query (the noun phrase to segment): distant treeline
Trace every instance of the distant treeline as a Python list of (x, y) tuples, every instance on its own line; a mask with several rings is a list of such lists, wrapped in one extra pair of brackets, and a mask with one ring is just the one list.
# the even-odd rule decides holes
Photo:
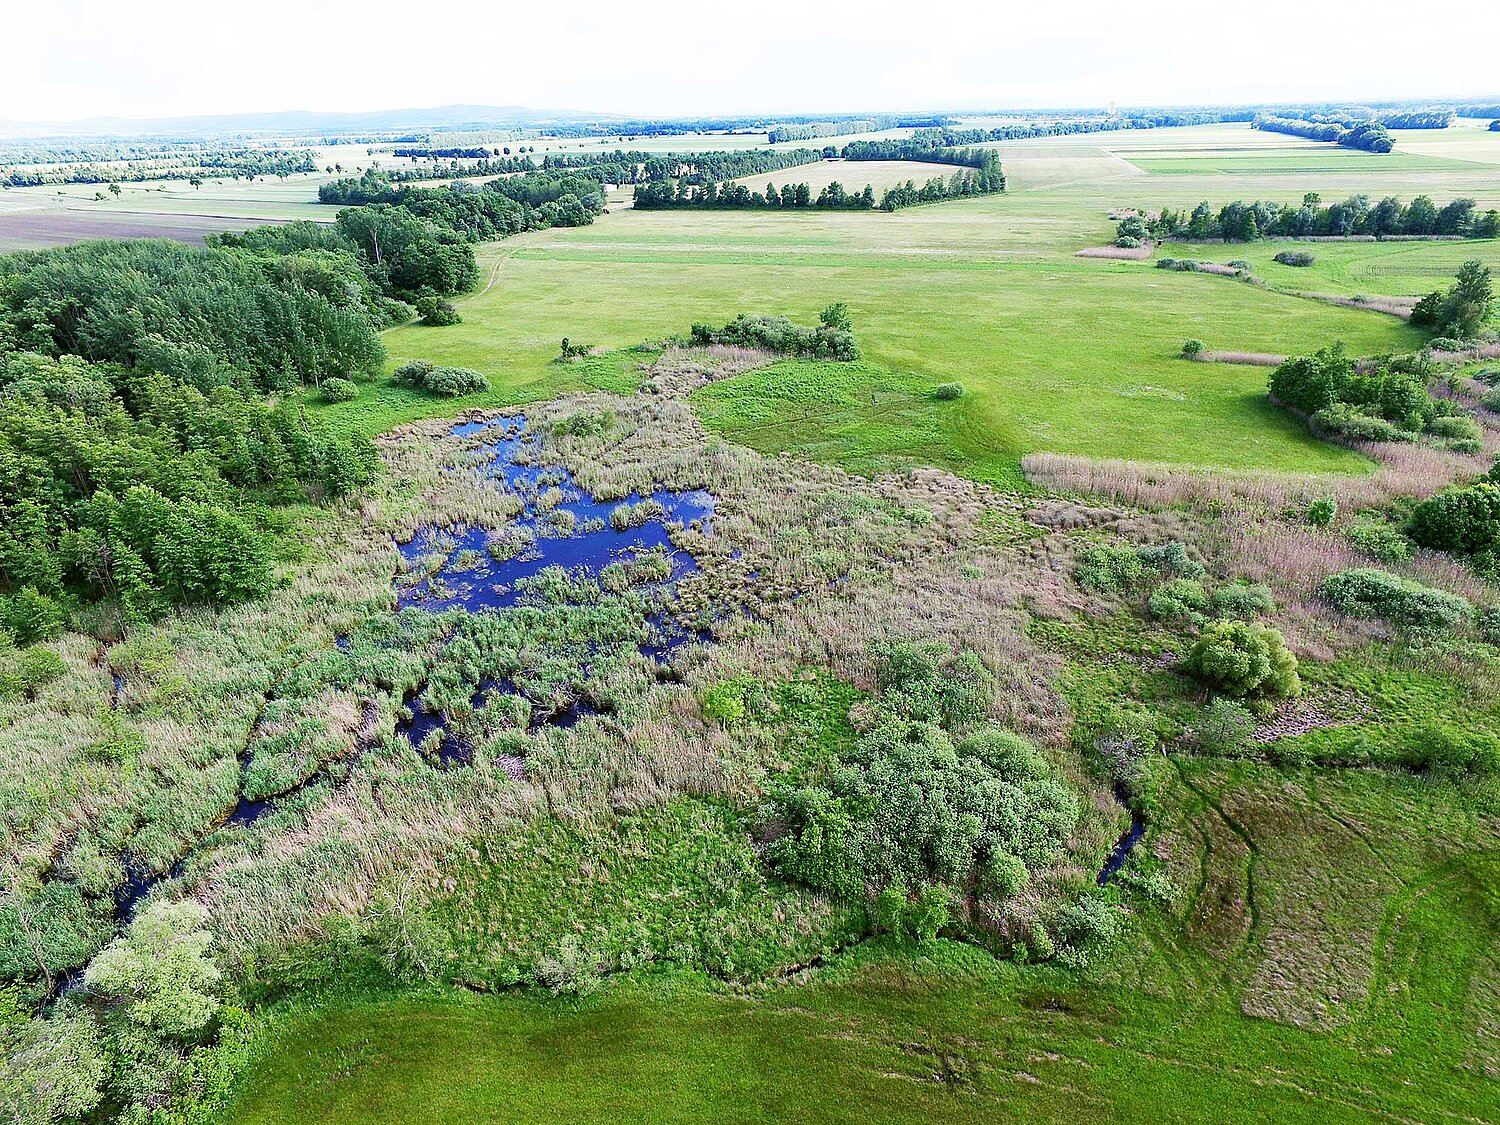
[[(667, 178), (638, 185), (633, 201), (637, 209), (777, 209), (818, 208), (867, 211), (878, 206), (871, 185), (853, 194), (835, 180), (814, 196), (807, 182), (783, 185), (779, 190), (770, 182), (762, 193), (742, 184)], [(962, 168), (950, 178), (934, 177), (918, 188), (914, 180), (887, 190), (880, 198), (878, 208), (889, 212), (918, 204), (1002, 192), (1006, 184), (998, 156), (993, 150), (932, 148), (914, 140), (895, 141), (853, 142), (844, 149), (845, 160), (902, 160), (949, 164)]]
[(893, 128), (897, 119), (893, 116), (881, 116), (837, 121), (829, 121), (813, 123), (779, 125), (768, 131), (768, 139), (770, 143), (810, 140)]
[(318, 171), (310, 150), (284, 151), (253, 149), (203, 151), (175, 161), (149, 160), (125, 164), (91, 163), (35, 169), (15, 168), (0, 178), (0, 183), (13, 187), (29, 187), (53, 184), (101, 184), (113, 182), (139, 182), (149, 180), (185, 180), (208, 177), (251, 178), (266, 175), (284, 177), (294, 173)]
[(1310, 119), (1257, 115), (1252, 122), (1253, 128), (1322, 141), (1331, 141), (1341, 146), (1379, 154), (1391, 152), (1395, 144), (1385, 125), (1377, 121), (1351, 122), (1347, 119), (1328, 115), (1319, 115)]
[(1204, 200), (1189, 213), (1166, 208), (1156, 217), (1130, 216), (1120, 222), (1118, 233), (1121, 239), (1136, 238), (1250, 241), (1263, 237), (1341, 237), (1364, 235), (1379, 238), (1441, 236), (1488, 239), (1500, 237), (1500, 210), (1477, 211), (1474, 199), (1457, 198), (1439, 209), (1427, 195), (1415, 197), (1408, 206), (1392, 196), (1372, 204), (1369, 196), (1357, 195), (1325, 206), (1316, 192), (1305, 195), (1301, 205), (1235, 201), (1216, 209)]
[(1451, 126), (1458, 115), (1452, 108), (1432, 108), (1427, 109), (1395, 111), (1378, 114), (1375, 118), (1388, 129), (1445, 129)]
[(1468, 118), (1500, 118), (1500, 103), (1472, 103), (1455, 106), (1455, 111), (1458, 116)]

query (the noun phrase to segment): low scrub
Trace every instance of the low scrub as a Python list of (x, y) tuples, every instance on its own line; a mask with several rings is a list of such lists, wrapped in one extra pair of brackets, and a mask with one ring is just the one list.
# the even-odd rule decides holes
[(1301, 268), (1313, 266), (1316, 257), (1311, 253), (1302, 251), (1285, 250), (1277, 253), (1274, 257), (1274, 261), (1284, 265)]
[(416, 360), (403, 365), (393, 373), (392, 383), (399, 386), (407, 386), (445, 397), (455, 397), (489, 390), (490, 384), (480, 372), (467, 368), (435, 365), (426, 360)]
[(800, 326), (783, 317), (740, 315), (718, 330), (698, 323), (692, 327), (690, 341), (693, 346), (725, 345), (750, 348), (782, 354), (847, 362), (859, 359), (860, 351), (853, 335), (847, 305), (837, 303), (824, 308), (817, 327)]
[(1462, 627), (1472, 614), (1472, 606), (1465, 598), (1374, 568), (1354, 568), (1330, 576), (1319, 585), (1319, 593), (1337, 609), (1351, 616), (1383, 619), (1400, 628), (1421, 631), (1450, 631)]

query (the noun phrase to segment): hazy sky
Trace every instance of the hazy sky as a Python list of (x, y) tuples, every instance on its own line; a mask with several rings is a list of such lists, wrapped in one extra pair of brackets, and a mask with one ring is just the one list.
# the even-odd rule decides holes
[(45, 3), (7, 3), (0, 17), (0, 119), (55, 121), (97, 116), (139, 117), (297, 109), (360, 110), (470, 103), (647, 115), (1226, 102), (1500, 94), (1500, 4), (1492, 2), (1324, 4), (1287, 0), (1240, 4), (1159, 0), (1125, 3), (1090, 0), (1013, 4), (998, 0), (916, 3), (797, 0), (566, 0), (562, 4), (501, 0), (339, 0), (256, 0), (51, 0)]

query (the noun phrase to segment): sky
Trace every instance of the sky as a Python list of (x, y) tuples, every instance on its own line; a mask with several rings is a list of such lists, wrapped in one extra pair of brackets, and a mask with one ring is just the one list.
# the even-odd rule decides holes
[(259, 0), (252, 4), (194, 0), (53, 0), (11, 5), (1, 18), (0, 120), (60, 122), (99, 116), (137, 118), (286, 110), (357, 111), (463, 103), (647, 116), (1188, 104), (1500, 96), (1500, 3), (1440, 1), (1426, 6), (1377, 0), (1357, 6), (1271, 0), (1227, 5), (1179, 0), (1007, 4), (1002, 0), (890, 3), (885, 0), (744, 0), (739, 5), (690, 0), (572, 0), (560, 5), (499, 0), (360, 0)]

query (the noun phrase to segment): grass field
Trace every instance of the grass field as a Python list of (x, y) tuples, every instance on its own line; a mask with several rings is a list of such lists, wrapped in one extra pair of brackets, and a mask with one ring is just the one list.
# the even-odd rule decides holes
[[(1263, 369), (1189, 364), (1178, 358), (1182, 341), (1193, 336), (1221, 349), (1296, 353), (1340, 337), (1359, 354), (1413, 348), (1421, 337), (1391, 317), (1320, 305), (1220, 279), (1167, 273), (1140, 264), (1078, 259), (1076, 249), (1108, 241), (1110, 182), (1093, 186), (1088, 200), (1056, 199), (1041, 191), (885, 214), (746, 215), (616, 211), (589, 228), (543, 232), (505, 243), (487, 254), (488, 288), (461, 303), (465, 323), (445, 329), (403, 328), (386, 334), (393, 363), (418, 357), (476, 367), (491, 377), (495, 390), (484, 402), (513, 402), (577, 385), (552, 361), (562, 336), (606, 347), (623, 347), (744, 312), (778, 313), (807, 320), (831, 300), (848, 301), (869, 366), (838, 382), (800, 386), (768, 416), (747, 414), (734, 405), (758, 397), (727, 382), (703, 400), (714, 424), (760, 448), (820, 449), (845, 464), (892, 466), (924, 460), (950, 465), (979, 479), (1015, 483), (1020, 456), (1038, 450), (1233, 467), (1359, 471), (1360, 459), (1312, 441), (1265, 403)], [(451, 407), (379, 391), (335, 413), (349, 424), (376, 430), (417, 412)], [(931, 429), (927, 390), (952, 379), (963, 382), (970, 394), (944, 415), (957, 425)], [(880, 383), (903, 387), (914, 416), (880, 398)]]
[[(1500, 858), (1493, 833), (1431, 784), (1378, 773), (1315, 776), (1187, 763), (1174, 792), (1175, 813), (1151, 842), (1177, 885), (1170, 905), (1143, 910), (1119, 950), (1080, 976), (1046, 967), (1018, 969), (961, 946), (938, 944), (911, 953), (873, 946), (800, 983), (739, 995), (690, 977), (637, 977), (583, 1002), (521, 993), (495, 998), (418, 994), (292, 1009), (259, 1039), (259, 1062), (228, 1120), (247, 1125), (407, 1121), (878, 1121), (1140, 1121), (1312, 1122), (1490, 1120), (1500, 1111), (1500, 1086), (1485, 1075), (1497, 1062), (1491, 1028)], [(1418, 819), (1428, 827), (1420, 840), (1400, 827)]]

